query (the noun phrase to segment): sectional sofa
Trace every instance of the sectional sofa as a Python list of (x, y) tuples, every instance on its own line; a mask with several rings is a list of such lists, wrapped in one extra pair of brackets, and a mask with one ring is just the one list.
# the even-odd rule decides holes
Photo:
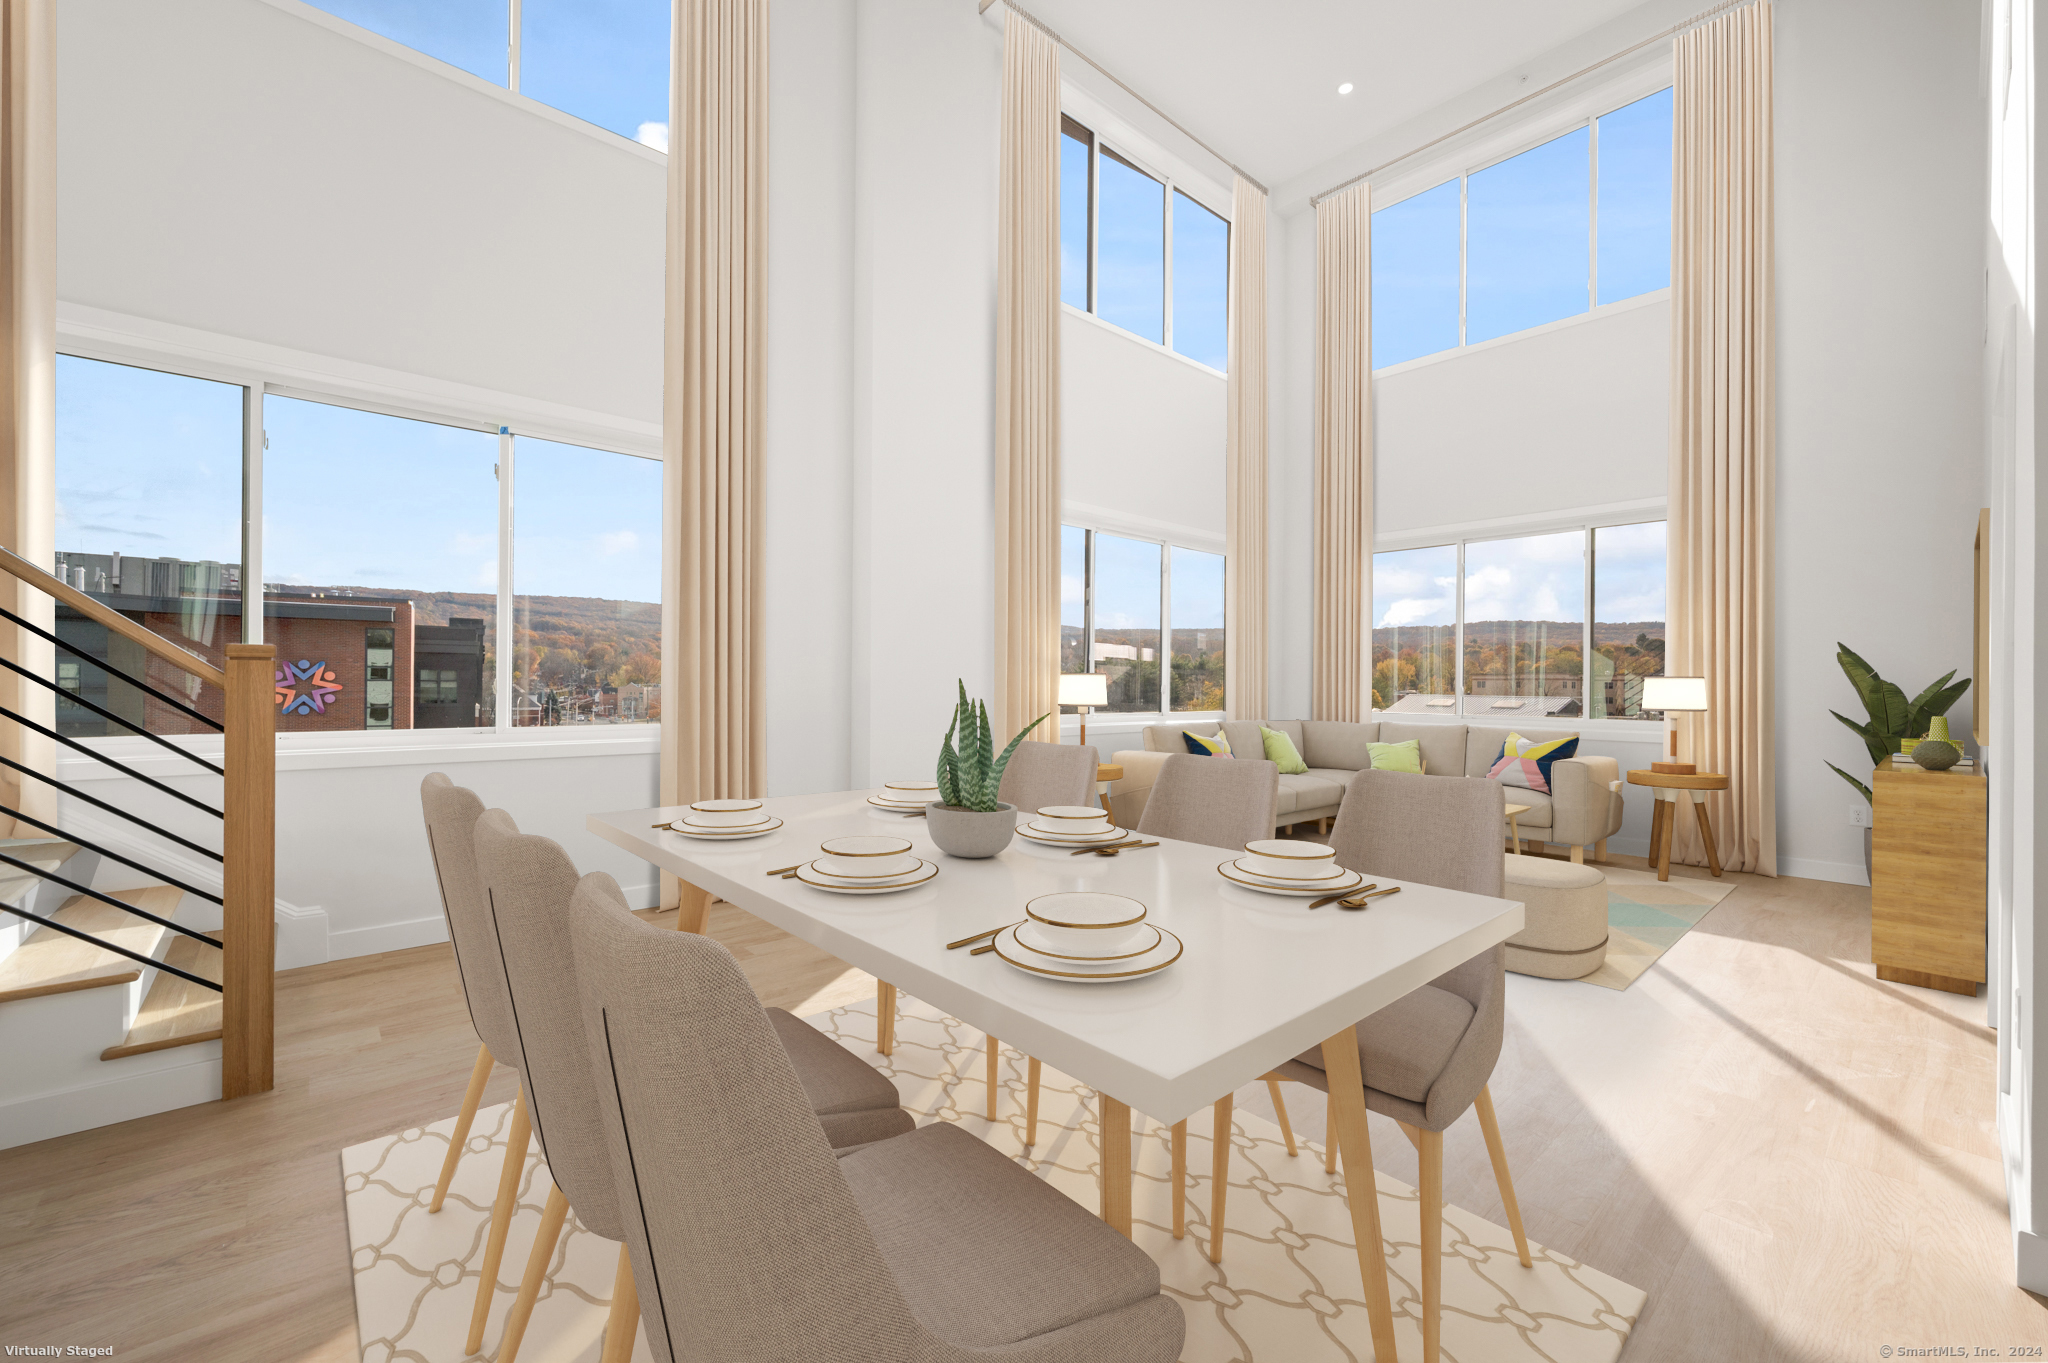
[[(1144, 751), (1118, 751), (1111, 760), (1125, 769), (1111, 796), (1112, 815), (1119, 826), (1135, 827), (1166, 755), (1187, 752), (1182, 730), (1211, 738), (1221, 729), (1234, 752), (1263, 755), (1262, 726), (1287, 734), (1308, 767), (1306, 774), (1280, 775), (1277, 827), (1333, 817), (1354, 774), (1371, 766), (1369, 744), (1417, 740), (1426, 774), (1486, 778), (1510, 729), (1504, 727), (1386, 721), (1365, 723), (1287, 720), (1155, 725), (1144, 729)], [(1525, 839), (1568, 846), (1572, 861), (1582, 861), (1585, 847), (1594, 846), (1596, 859), (1604, 858), (1604, 841), (1620, 830), (1623, 810), (1619, 764), (1609, 757), (1577, 756), (1551, 764), (1551, 794), (1509, 788), (1508, 802), (1531, 807), (1516, 820)], [(1574, 730), (1515, 727), (1513, 731), (1532, 741), (1571, 737)]]

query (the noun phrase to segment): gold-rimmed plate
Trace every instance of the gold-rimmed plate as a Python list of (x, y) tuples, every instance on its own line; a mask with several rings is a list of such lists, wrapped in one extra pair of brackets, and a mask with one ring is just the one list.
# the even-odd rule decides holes
[(796, 873), (796, 878), (805, 885), (832, 893), (860, 895), (884, 894), (915, 887), (927, 883), (939, 873), (939, 866), (935, 863), (921, 859), (923, 870), (901, 880), (879, 885), (865, 884), (831, 883), (818, 877), (824, 874), (814, 871), (812, 863), (805, 863)]
[(1113, 828), (1106, 833), (1084, 836), (1042, 834), (1022, 824), (1017, 828), (1017, 836), (1041, 845), (1074, 849), (1122, 841), (1135, 836), (1129, 829)]
[[(1105, 956), (1089, 956), (1056, 949), (1059, 944), (1043, 937), (1038, 931), (1038, 925), (1028, 920), (1016, 926), (1014, 936), (1018, 945), (1036, 957), (1042, 957), (1054, 962), (1099, 963), (1134, 959), (1153, 951), (1163, 939), (1162, 930), (1153, 924), (1142, 924), (1139, 939), (1143, 944), (1136, 950), (1119, 952)], [(1152, 935), (1149, 941), (1144, 940), (1142, 930), (1149, 930)]]
[(1347, 872), (1342, 879), (1323, 882), (1310, 886), (1295, 886), (1253, 878), (1250, 874), (1237, 869), (1235, 861), (1218, 864), (1217, 870), (1220, 875), (1235, 884), (1267, 894), (1301, 897), (1314, 897), (1330, 894), (1346, 893), (1364, 883), (1364, 877), (1357, 872)]
[(1161, 939), (1151, 950), (1136, 957), (1108, 962), (1098, 969), (1076, 962), (1051, 961), (1021, 944), (1016, 937), (1018, 923), (1001, 930), (993, 940), (996, 954), (1013, 967), (1037, 976), (1084, 984), (1110, 983), (1144, 977), (1160, 972), (1180, 959), (1184, 949), (1182, 941), (1167, 929), (1155, 927)]
[(726, 830), (714, 830), (687, 826), (675, 823), (656, 826), (692, 839), (712, 841), (733, 840), (757, 837), (776, 831), (783, 826), (783, 820), (774, 817), (765, 826)]

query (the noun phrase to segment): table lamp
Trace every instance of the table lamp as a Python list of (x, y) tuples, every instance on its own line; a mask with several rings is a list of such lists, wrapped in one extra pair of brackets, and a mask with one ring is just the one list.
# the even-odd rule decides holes
[(1060, 674), (1058, 689), (1058, 705), (1078, 707), (1080, 714), (1080, 744), (1086, 745), (1086, 715), (1089, 709), (1107, 705), (1107, 677), (1102, 674)]
[[(1649, 676), (1644, 678), (1641, 705), (1644, 711), (1659, 711), (1668, 716), (1675, 713), (1702, 712), (1708, 710), (1706, 680), (1702, 677)], [(1652, 762), (1652, 772), (1677, 775), (1696, 775), (1696, 764), (1676, 762), (1677, 734), (1674, 725), (1670, 731), (1670, 753), (1673, 761)]]

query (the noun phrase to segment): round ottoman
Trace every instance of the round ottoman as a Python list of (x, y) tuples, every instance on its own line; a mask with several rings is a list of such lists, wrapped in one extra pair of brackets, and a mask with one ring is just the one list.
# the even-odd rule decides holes
[(1506, 969), (1527, 975), (1572, 980), (1590, 974), (1604, 963), (1608, 938), (1608, 907), (1605, 875), (1591, 866), (1532, 856), (1505, 854), (1505, 897), (1525, 904), (1525, 928), (1506, 943)]

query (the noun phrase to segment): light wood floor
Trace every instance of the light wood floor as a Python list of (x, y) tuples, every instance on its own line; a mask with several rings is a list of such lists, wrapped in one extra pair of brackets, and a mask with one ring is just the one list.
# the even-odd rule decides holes
[[(1492, 1086), (1531, 1237), (1646, 1288), (1651, 1300), (1627, 1355), (1630, 1360), (1869, 1360), (1880, 1348), (1959, 1344), (1999, 1349), (2048, 1343), (2048, 1309), (2012, 1285), (2003, 1189), (1993, 1120), (1994, 1050), (1978, 1001), (1876, 982), (1868, 961), (1868, 891), (1805, 881), (1736, 877), (1741, 887), (1627, 992), (1510, 976), (1508, 1037)], [(287, 972), (278, 979), (278, 1090), (233, 1104), (190, 1108), (0, 1154), (0, 1342), (114, 1345), (117, 1360), (354, 1361), (358, 1356), (336, 1152), (347, 1144), (454, 1113), (476, 1053), (447, 947), (431, 947)], [(728, 905), (717, 906), (711, 931), (735, 951), (765, 1002), (805, 1013), (870, 994), (873, 981)], [(1502, 1215), (1476, 1125), (1468, 1116), (1446, 1138), (1446, 1196), (1495, 1220)], [(1414, 1155), (1393, 1125), (1373, 1119), (1380, 1167), (1413, 1181)], [(1297, 1130), (1321, 1138), (1319, 1094), (1285, 1086)], [(1262, 1085), (1239, 1093), (1241, 1106), (1270, 1112)], [(501, 1071), (485, 1101), (509, 1100), (514, 1082)]]

